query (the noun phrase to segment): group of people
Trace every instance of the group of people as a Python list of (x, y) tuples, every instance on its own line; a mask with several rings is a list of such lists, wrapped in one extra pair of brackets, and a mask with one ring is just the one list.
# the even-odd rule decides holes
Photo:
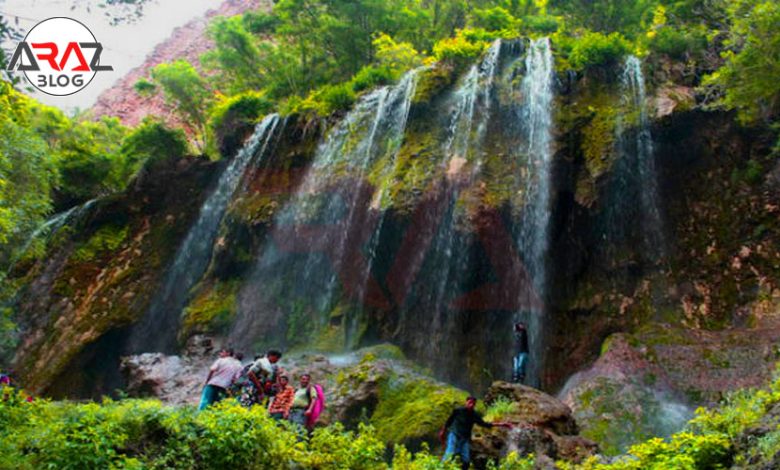
[(243, 356), (229, 348), (224, 348), (219, 351), (219, 357), (211, 366), (202, 391), (199, 409), (201, 410), (229, 396), (235, 397), (241, 405), (248, 407), (257, 405), (266, 406), (271, 417), (277, 420), (287, 420), (309, 431), (312, 430), (324, 408), (324, 394), (321, 386), (312, 383), (310, 374), (304, 373), (299, 376), (299, 387), (290, 384), (290, 378), (278, 364), (282, 356), (279, 350), (269, 350), (265, 355), (256, 357), (253, 362), (246, 365), (242, 364)]
[[(219, 358), (211, 365), (202, 394), (199, 409), (203, 409), (228, 396), (233, 396), (244, 406), (262, 405), (267, 407), (270, 416), (277, 420), (287, 420), (311, 432), (324, 406), (324, 394), (321, 386), (312, 384), (310, 374), (300, 374), (298, 387), (292, 387), (289, 376), (277, 365), (283, 354), (277, 350), (270, 350), (263, 356), (255, 357), (254, 361), (246, 365), (242, 364), (243, 356), (229, 348), (222, 348), (219, 353)], [(470, 442), (474, 425), (490, 428), (494, 426), (511, 427), (511, 424), (499, 422), (487, 423), (475, 408), (478, 399), (469, 395), (464, 406), (454, 410), (440, 431), (440, 437), (445, 447), (443, 459), (458, 456), (464, 468), (468, 468), (470, 461)], [(514, 348), (512, 370), (512, 381), (519, 384), (525, 381), (529, 353), (528, 336), (525, 324), (517, 321), (513, 326)]]

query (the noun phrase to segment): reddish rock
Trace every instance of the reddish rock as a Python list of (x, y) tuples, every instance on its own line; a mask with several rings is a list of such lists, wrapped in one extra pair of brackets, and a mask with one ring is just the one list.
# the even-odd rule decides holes
[(251, 10), (262, 8), (271, 9), (271, 3), (267, 0), (226, 0), (217, 8), (209, 11), (203, 16), (173, 30), (169, 38), (155, 47), (151, 54), (149, 54), (143, 64), (135, 68), (100, 95), (91, 110), (95, 118), (106, 116), (118, 116), (122, 123), (129, 126), (137, 125), (146, 115), (160, 116), (167, 124), (180, 126), (181, 124), (169, 106), (166, 105), (161, 94), (150, 97), (142, 97), (135, 92), (133, 85), (140, 79), (148, 76), (150, 69), (161, 63), (184, 59), (198, 66), (200, 56), (214, 47), (213, 43), (206, 35), (207, 26), (212, 19), (218, 16), (232, 16)]

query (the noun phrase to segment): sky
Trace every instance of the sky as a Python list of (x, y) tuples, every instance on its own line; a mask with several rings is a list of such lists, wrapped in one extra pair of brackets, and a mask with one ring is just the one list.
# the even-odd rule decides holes
[[(110, 18), (105, 16), (106, 10), (95, 6), (106, 1), (91, 0), (0, 0), (0, 16), (7, 18), (12, 26), (18, 20), (18, 26), (25, 33), (38, 22), (51, 17), (62, 16), (73, 18), (85, 24), (104, 47), (101, 63), (113, 65), (114, 71), (99, 72), (86, 88), (70, 96), (52, 96), (36, 91), (28, 93), (42, 102), (59, 108), (69, 113), (90, 108), (101, 92), (111, 86), (133, 68), (141, 64), (154, 47), (168, 37), (175, 28), (184, 24), (221, 4), (222, 0), (149, 0), (144, 7), (142, 17), (136, 21), (112, 25)], [(16, 45), (3, 44), (7, 51)]]

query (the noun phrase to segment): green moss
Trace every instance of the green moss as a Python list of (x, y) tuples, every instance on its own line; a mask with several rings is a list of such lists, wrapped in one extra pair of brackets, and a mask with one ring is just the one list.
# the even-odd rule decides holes
[(597, 178), (607, 171), (611, 166), (614, 159), (614, 153), (615, 133), (617, 122), (617, 111), (614, 107), (608, 106), (604, 106), (599, 108), (592, 108), (593, 113), (593, 117), (589, 123), (583, 129), (583, 134), (582, 149), (585, 160), (586, 167), (593, 178)]
[(412, 99), (412, 104), (429, 103), (445, 89), (452, 84), (454, 76), (454, 69), (446, 64), (442, 63), (438, 63), (421, 71), (418, 76), (414, 95)]
[(394, 161), (390, 161), (390, 156), (384, 157), (376, 162), (369, 173), (368, 179), (384, 197), (380, 203), (383, 209), (393, 207), (402, 212), (411, 210), (419, 199), (429, 187), (436, 174), (441, 174), (441, 145), (432, 131), (424, 129), (409, 129), (404, 141)]
[(129, 231), (126, 226), (106, 225), (97, 230), (90, 238), (89, 240), (77, 248), (73, 254), (73, 259), (80, 262), (84, 262), (91, 261), (107, 253), (114, 252), (125, 240)]
[(271, 221), (280, 204), (275, 195), (271, 195), (259, 193), (254, 193), (248, 196), (239, 198), (231, 207), (230, 212), (232, 216), (236, 217), (245, 224), (250, 225), (261, 223), (266, 223)]
[(390, 443), (399, 443), (422, 439), (429, 439), (435, 436), (436, 432), (446, 420), (453, 408), (462, 404), (467, 396), (466, 392), (420, 378), (412, 381), (397, 382), (392, 376), (382, 386), (379, 404), (371, 417), (369, 422), (375, 427), (378, 439)]
[(228, 327), (237, 310), (236, 297), (239, 286), (238, 281), (217, 282), (200, 291), (197, 296), (183, 312), (183, 326), (186, 335), (198, 332), (222, 332)]

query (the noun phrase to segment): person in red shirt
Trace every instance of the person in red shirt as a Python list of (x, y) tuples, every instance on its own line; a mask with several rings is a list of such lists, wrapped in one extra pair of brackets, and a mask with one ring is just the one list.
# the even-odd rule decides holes
[(294, 387), (289, 384), (289, 379), (286, 375), (279, 378), (279, 389), (277, 393), (270, 403), (268, 410), (272, 418), (277, 420), (289, 418), (289, 413), (293, 403), (295, 391)]

